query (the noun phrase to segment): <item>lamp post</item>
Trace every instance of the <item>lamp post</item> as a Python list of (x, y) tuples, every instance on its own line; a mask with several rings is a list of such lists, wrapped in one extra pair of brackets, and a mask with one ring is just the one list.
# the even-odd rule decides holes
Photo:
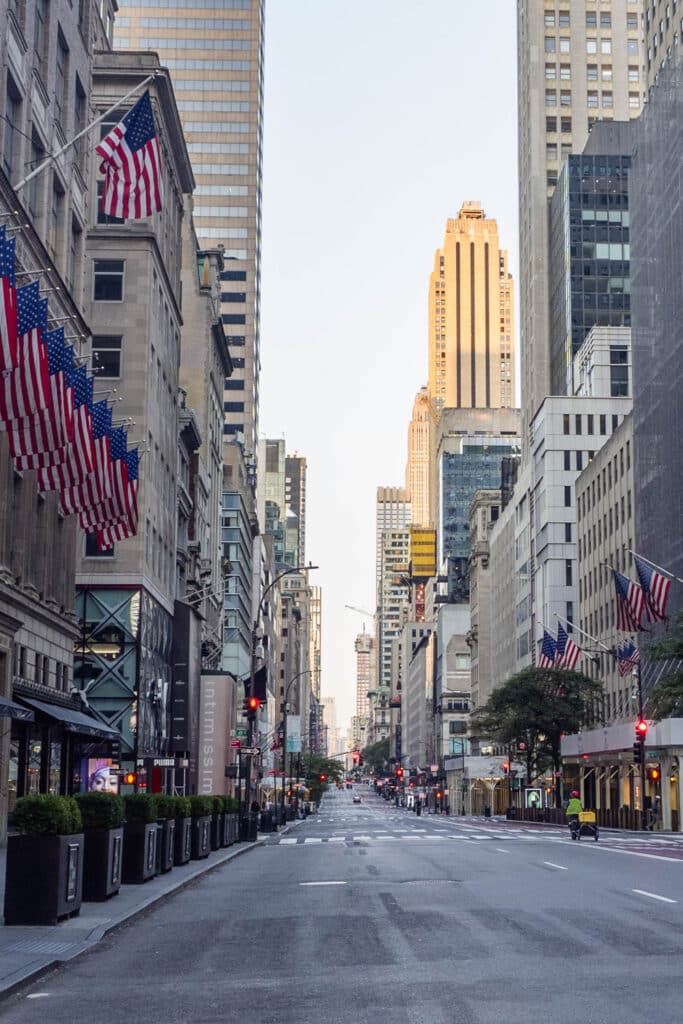
[[(317, 569), (319, 567), (309, 563), (308, 565), (291, 566), (274, 577), (270, 584), (265, 588), (258, 605), (251, 632), (251, 644), (250, 677), (248, 698), (254, 697), (259, 623), (264, 603), (267, 596), (276, 584), (286, 576), (298, 572)], [(246, 759), (245, 780), (245, 814), (251, 804), (251, 764), (252, 756), (248, 755)], [(248, 725), (248, 735), (247, 744), (250, 749), (253, 745), (254, 735), (254, 727), (256, 716), (255, 712), (249, 714)]]
[(281, 797), (281, 804), (283, 815), (284, 815), (286, 781), (287, 732), (287, 705), (290, 689), (293, 684), (304, 675), (312, 673), (314, 670), (309, 668), (302, 671), (297, 674), (291, 679), (287, 685), (280, 708), (281, 713), (283, 717), (283, 746), (282, 761), (283, 777)]

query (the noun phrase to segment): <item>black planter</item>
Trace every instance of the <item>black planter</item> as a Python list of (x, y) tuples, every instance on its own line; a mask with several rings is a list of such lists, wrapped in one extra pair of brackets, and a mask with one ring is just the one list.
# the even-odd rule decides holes
[(178, 866), (190, 861), (192, 849), (192, 831), (193, 819), (189, 818), (179, 818), (175, 820), (176, 825), (175, 829), (174, 846), (174, 865)]
[(171, 870), (174, 864), (175, 848), (175, 839), (176, 821), (173, 819), (162, 819), (157, 822), (158, 827), (157, 846), (157, 873), (165, 873)]
[(239, 824), (239, 839), (243, 842), (257, 842), (258, 820), (258, 813), (250, 812), (243, 816)]
[(140, 884), (152, 878), (156, 873), (156, 862), (157, 824), (133, 821), (125, 824), (124, 829), (124, 849), (122, 881), (127, 884)]
[(6, 925), (27, 925), (56, 924), (60, 918), (79, 915), (82, 898), (84, 837), (82, 833), (68, 836), (8, 836), (5, 889), (4, 918)]
[(221, 847), (222, 837), (224, 829), (224, 819), (225, 815), (222, 813), (213, 813), (211, 817), (210, 842), (211, 850), (217, 850)]
[(211, 816), (202, 816), (204, 817), (192, 818), (191, 859), (202, 859), (208, 857), (211, 849)]
[(235, 813), (224, 813), (224, 824), (222, 845), (226, 847), (235, 843), (238, 838), (238, 826), (239, 816)]
[(83, 879), (83, 901), (103, 901), (118, 893), (122, 879), (123, 841), (123, 826), (110, 829), (93, 829), (85, 831)]

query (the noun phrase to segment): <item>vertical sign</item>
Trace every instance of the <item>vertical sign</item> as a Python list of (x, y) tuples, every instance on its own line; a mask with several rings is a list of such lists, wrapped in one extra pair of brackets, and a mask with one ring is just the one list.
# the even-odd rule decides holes
[(286, 753), (300, 753), (302, 749), (301, 740), (301, 715), (287, 715), (287, 738)]

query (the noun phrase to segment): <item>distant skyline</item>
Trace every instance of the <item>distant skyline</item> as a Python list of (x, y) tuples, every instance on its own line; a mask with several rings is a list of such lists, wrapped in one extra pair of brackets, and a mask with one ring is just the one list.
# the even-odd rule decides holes
[(336, 699), (338, 727), (345, 732), (355, 711), (355, 638), (369, 618), (345, 609), (346, 603), (371, 610), (375, 607), (375, 498), (377, 486), (404, 486), (408, 430), (415, 394), (427, 381), (429, 275), (449, 217), (454, 217), (465, 200), (481, 201), (487, 216), (498, 220), (500, 247), (509, 251), (512, 276), (518, 282), (517, 226), (516, 7), (505, 0), (496, 0), (487, 8), (441, 0), (268, 0), (266, 18), (263, 222), (261, 437), (285, 437), (288, 454), (296, 450), (307, 458), (307, 558), (320, 567), (310, 578), (323, 589), (322, 696)]

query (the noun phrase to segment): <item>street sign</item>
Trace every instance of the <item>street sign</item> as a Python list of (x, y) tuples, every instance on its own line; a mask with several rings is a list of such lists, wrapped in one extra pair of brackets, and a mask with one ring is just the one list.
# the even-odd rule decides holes
[(248, 730), (244, 727), (238, 727), (231, 731), (233, 736), (239, 738), (246, 739), (248, 735)]
[(257, 756), (260, 752), (260, 747), (241, 747), (241, 754), (248, 756)]
[(231, 743), (231, 748), (236, 749), (234, 748), (239, 749), (241, 746), (241, 742), (238, 738), (237, 740), (232, 740)]

